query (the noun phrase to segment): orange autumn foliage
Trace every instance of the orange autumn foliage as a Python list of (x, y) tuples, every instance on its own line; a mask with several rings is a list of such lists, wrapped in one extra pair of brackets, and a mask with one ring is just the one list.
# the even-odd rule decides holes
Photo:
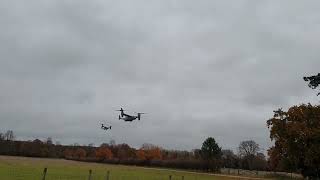
[(111, 159), (113, 158), (113, 154), (112, 154), (111, 150), (106, 147), (99, 147), (95, 152), (96, 157), (100, 159), (100, 160)]
[(285, 170), (291, 170), (293, 169), (300, 170), (305, 177), (311, 177), (316, 175), (320, 175), (320, 126), (320, 105), (302, 104), (301, 105), (290, 107), (287, 112), (280, 109), (274, 112), (274, 116), (266, 122), (270, 130), (270, 137), (274, 142), (275, 145), (269, 150), (270, 164), (273, 169), (280, 167)]
[(81, 159), (85, 158), (87, 153), (86, 152), (84, 149), (80, 148), (79, 148), (74, 152), (73, 156), (74, 158)]
[(161, 160), (162, 158), (162, 156), (160, 148), (156, 147), (148, 150), (145, 150), (146, 158), (146, 159), (151, 160)]
[(160, 148), (156, 147), (154, 148), (145, 150), (141, 149), (138, 150), (136, 154), (138, 158), (138, 159), (143, 160), (161, 160), (162, 158), (162, 156)]
[(64, 154), (64, 158), (71, 158), (73, 154), (73, 151), (69, 149), (67, 149), (62, 153)]
[(146, 155), (144, 150), (140, 149), (136, 152), (137, 159), (138, 158), (140, 160), (146, 160)]

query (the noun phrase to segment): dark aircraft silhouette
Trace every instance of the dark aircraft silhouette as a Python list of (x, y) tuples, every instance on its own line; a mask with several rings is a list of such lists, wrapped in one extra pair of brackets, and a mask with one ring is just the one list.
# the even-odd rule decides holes
[(101, 129), (106, 130), (106, 131), (110, 129), (111, 131), (111, 128), (112, 126), (107, 127), (109, 126), (104, 126), (104, 124), (101, 124)]
[(122, 112), (121, 113), (118, 118), (120, 119), (118, 120), (123, 120), (127, 122), (127, 121), (131, 122), (137, 119), (139, 120), (141, 119), (141, 115), (143, 114), (147, 114), (145, 113), (137, 113), (136, 117), (135, 115), (129, 115), (123, 112), (125, 111), (121, 108), (120, 110), (116, 110), (118, 111)]

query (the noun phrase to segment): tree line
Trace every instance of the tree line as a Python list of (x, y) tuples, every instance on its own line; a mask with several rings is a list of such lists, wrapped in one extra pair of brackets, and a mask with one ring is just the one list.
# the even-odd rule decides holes
[[(252, 140), (241, 142), (239, 146), (239, 153), (235, 154), (232, 150), (223, 150), (216, 142), (214, 138), (210, 137), (204, 141), (202, 147), (190, 151), (168, 150), (152, 144), (146, 143), (137, 149), (131, 147), (127, 144), (114, 144), (116, 142), (104, 143), (97, 147), (90, 145), (80, 145), (76, 143), (72, 145), (62, 145), (59, 143), (53, 143), (51, 137), (43, 141), (36, 139), (32, 141), (19, 141), (14, 139), (14, 135), (12, 131), (9, 133), (2, 133), (0, 137), (0, 155), (6, 155), (51, 158), (62, 158), (74, 160), (115, 164), (164, 167), (171, 168), (175, 168), (199, 170), (217, 172), (221, 167), (230, 168), (238, 168), (256, 170), (267, 170), (268, 166), (267, 161), (263, 153), (259, 153), (259, 145)], [(11, 134), (9, 138), (2, 134)]]

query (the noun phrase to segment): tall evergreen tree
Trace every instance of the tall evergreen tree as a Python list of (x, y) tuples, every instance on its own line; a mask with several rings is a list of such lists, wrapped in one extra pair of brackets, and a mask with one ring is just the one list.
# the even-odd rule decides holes
[(203, 142), (201, 149), (201, 156), (203, 160), (207, 161), (207, 168), (208, 170), (217, 171), (219, 170), (221, 164), (220, 161), (222, 153), (221, 154), (221, 149), (216, 142), (214, 138), (210, 137)]

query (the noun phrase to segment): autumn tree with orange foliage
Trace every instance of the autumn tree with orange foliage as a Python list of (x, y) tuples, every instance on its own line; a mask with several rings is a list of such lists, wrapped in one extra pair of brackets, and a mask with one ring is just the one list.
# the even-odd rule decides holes
[(274, 112), (274, 117), (267, 121), (268, 128), (270, 128), (270, 138), (275, 142), (275, 146), (269, 149), (270, 162), (273, 167), (282, 167), (286, 170), (295, 170), (301, 172), (303, 176), (313, 178), (320, 178), (320, 105), (314, 106), (310, 104), (302, 104), (302, 105), (290, 107), (287, 112), (280, 109)]
[(146, 160), (146, 155), (144, 151), (145, 150), (140, 149), (136, 151), (136, 155), (139, 160)]
[(102, 147), (104, 146), (100, 147), (95, 151), (95, 153), (96, 157), (100, 160), (112, 159), (113, 157), (113, 155), (110, 149), (106, 147)]
[(147, 150), (146, 151), (146, 159), (151, 160), (161, 160), (162, 158), (162, 156), (161, 151), (159, 147), (157, 147)]
[(80, 148), (79, 148), (74, 152), (73, 156), (74, 158), (81, 159), (85, 158), (87, 153), (86, 152), (84, 149)]
[(162, 155), (160, 147), (156, 146), (152, 144), (146, 143), (144, 143), (141, 148), (141, 149), (139, 150), (144, 151), (144, 155), (146, 160), (160, 160), (162, 159)]
[(65, 158), (71, 158), (73, 155), (73, 151), (70, 149), (66, 149), (66, 151), (65, 149), (63, 153), (64, 157)]

